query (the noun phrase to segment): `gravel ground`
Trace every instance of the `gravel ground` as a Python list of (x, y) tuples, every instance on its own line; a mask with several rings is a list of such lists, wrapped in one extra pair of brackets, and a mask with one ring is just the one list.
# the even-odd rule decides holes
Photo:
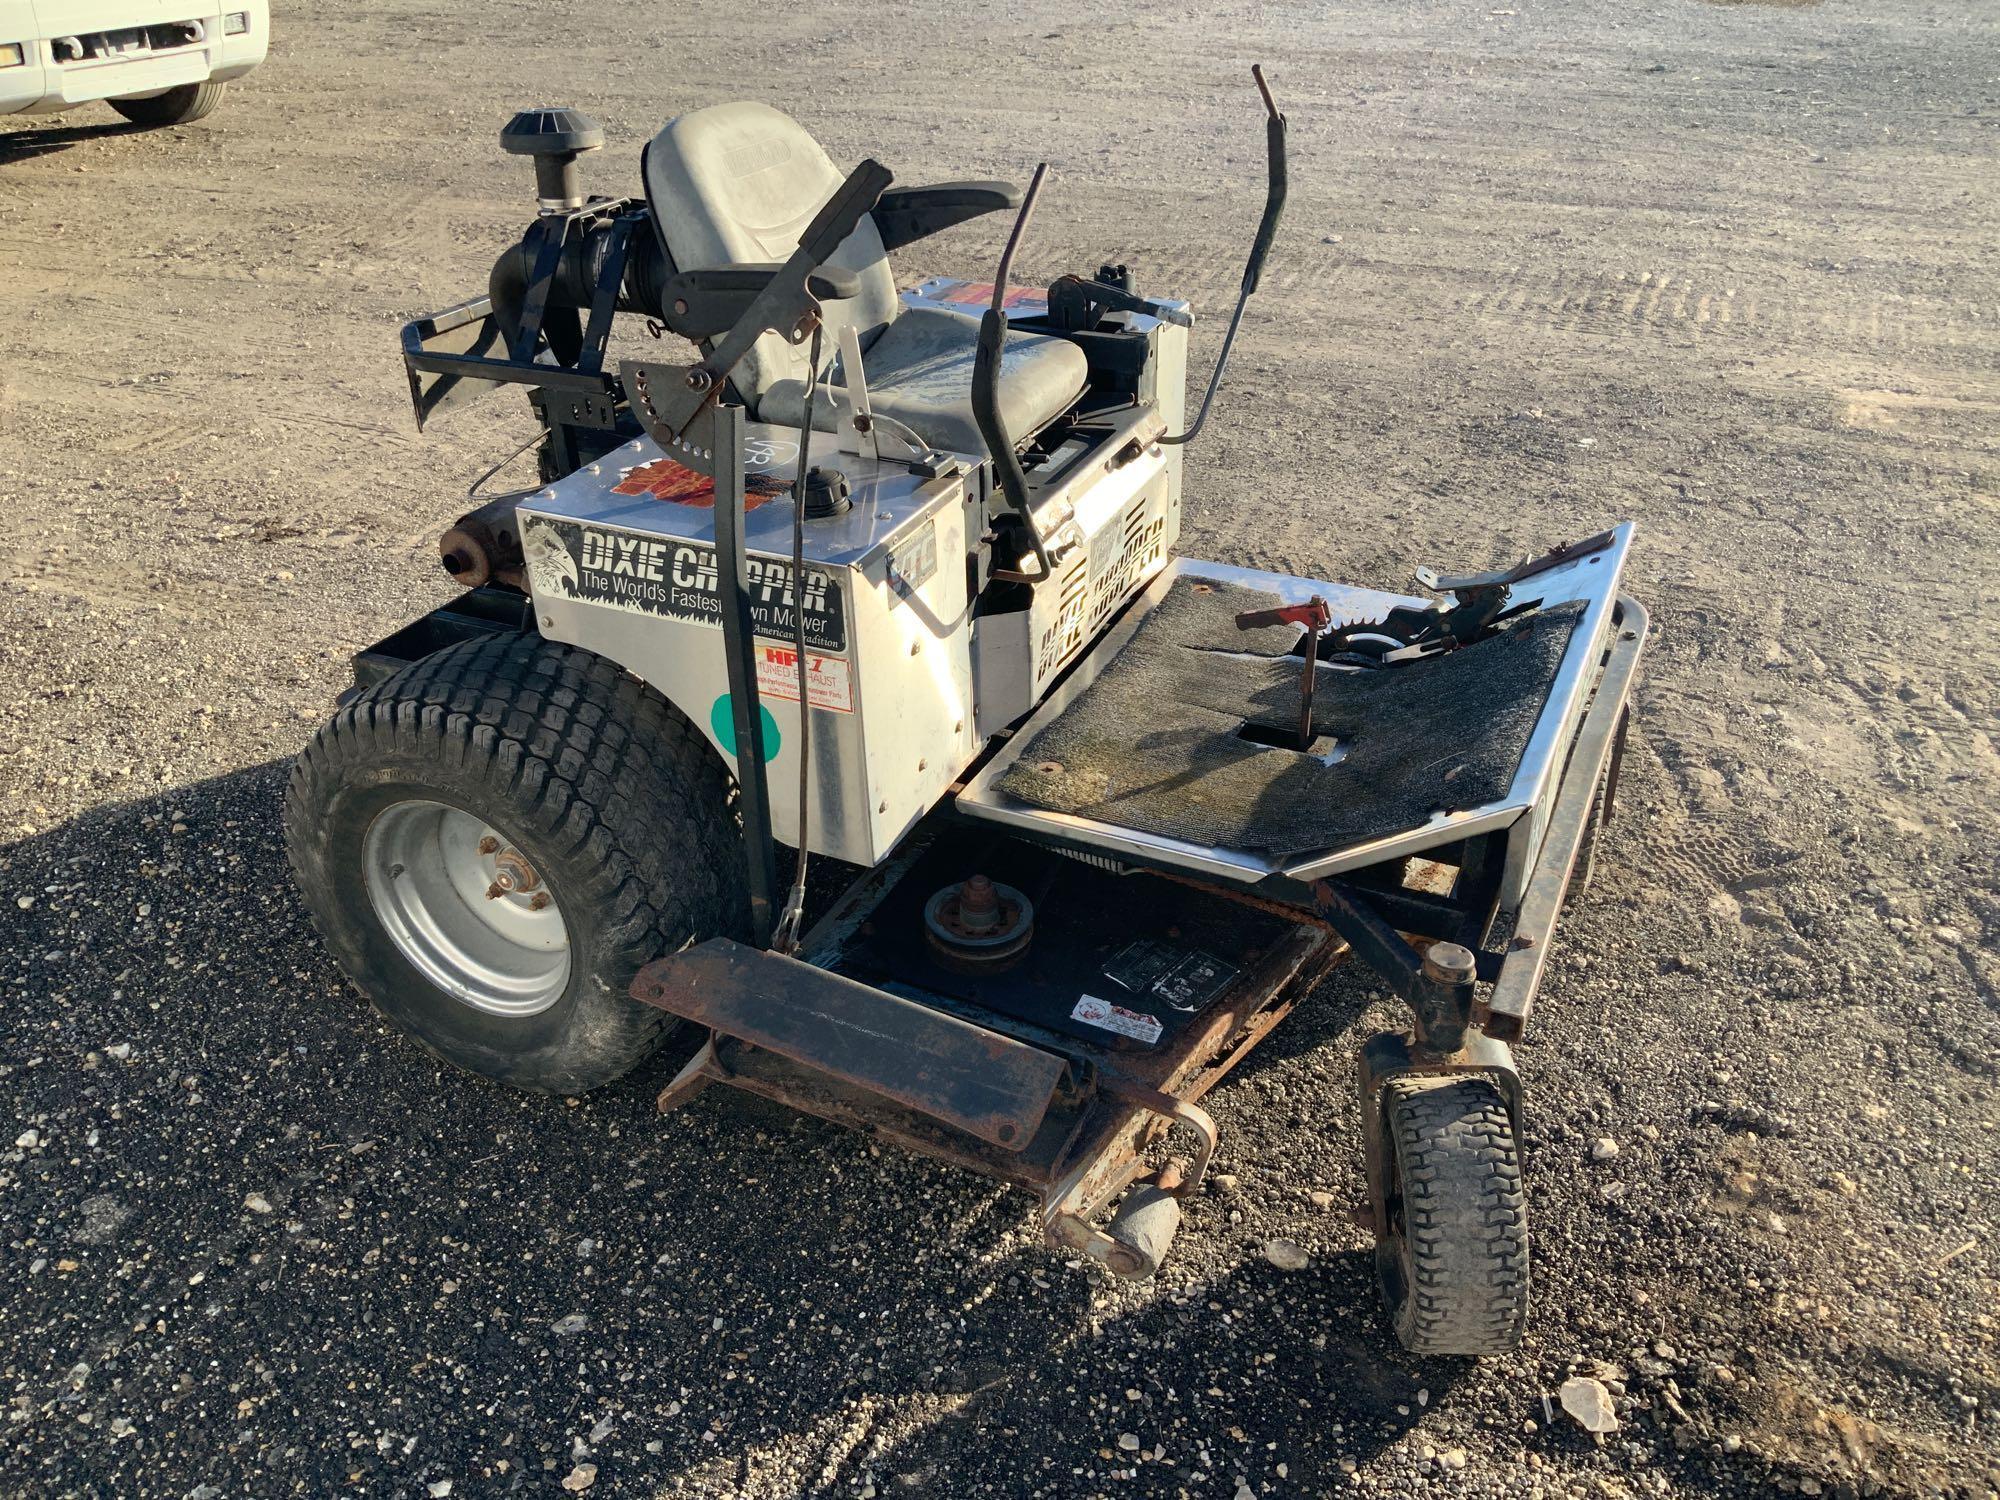
[[(1999, 30), (1989, 7), (1939, 3), (1243, 5), (1092, 15), (1046, 0), (969, 10), (817, 4), (749, 15), (723, 3), (280, 4), (274, 57), (205, 125), (133, 135), (98, 109), (0, 127), (0, 270), (0, 981), (0, 1381), (7, 1403), (0, 1492), (16, 1496), (532, 1493), (685, 1496), (1992, 1494), (1998, 1486), (1995, 869), (2000, 345), (1995, 270)], [(1361, 1232), (1352, 1046), (1394, 1013), (1365, 975), (1336, 976), (1218, 1098), (1224, 1181), (1198, 1204), (1156, 1283), (1116, 1286), (1040, 1248), (1025, 1199), (714, 1092), (662, 1123), (655, 1072), (577, 1102), (522, 1097), (439, 1071), (356, 1002), (311, 935), (278, 853), (277, 804), (287, 762), (343, 682), (346, 655), (446, 595), (431, 550), (467, 479), (529, 432), (520, 404), (500, 399), (415, 435), (395, 351), (398, 321), (467, 296), (530, 210), (529, 175), (493, 138), (513, 106), (573, 102), (611, 128), (590, 185), (628, 191), (644, 136), (676, 110), (745, 94), (780, 102), (847, 161), (874, 151), (910, 181), (1057, 169), (1029, 245), (1034, 274), (1129, 260), (1147, 286), (1225, 310), (1258, 198), (1261, 142), (1246, 64), (1264, 59), (1293, 121), (1293, 210), (1210, 436), (1190, 454), (1187, 553), (1392, 587), (1421, 561), (1471, 567), (1634, 517), (1636, 585), (1657, 622), (1623, 796), (1593, 897), (1569, 920), (1525, 1054), (1539, 1306), (1519, 1354), (1480, 1364), (1406, 1357), (1379, 1320)], [(1603, 1379), (1623, 1425), (1600, 1440), (1543, 1403), (1574, 1372)], [(998, 241), (973, 225), (904, 262), (910, 274), (985, 268)], [(1281, 1272), (1262, 1252), (1274, 1236), (1305, 1246), (1310, 1265)]]

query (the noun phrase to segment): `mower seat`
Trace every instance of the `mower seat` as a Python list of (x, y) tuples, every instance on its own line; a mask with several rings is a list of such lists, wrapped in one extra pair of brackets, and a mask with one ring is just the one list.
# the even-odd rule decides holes
[[(856, 297), (822, 302), (824, 327), (820, 368), (809, 371), (809, 345), (792, 346), (774, 333), (761, 337), (732, 373), (732, 382), (758, 421), (795, 425), (802, 421), (806, 381), (816, 377), (814, 428), (833, 431), (839, 415), (831, 392), (846, 383), (838, 358), (839, 334), (850, 325), (858, 331), (871, 408), (905, 425), (936, 449), (979, 455), (985, 451), (973, 419), (970, 392), (979, 320), (946, 309), (905, 307), (900, 300), (877, 221), (866, 216), (826, 264), (855, 274), (861, 285)], [(668, 122), (646, 149), (643, 176), (656, 223), (675, 268), (683, 271), (786, 260), (803, 229), (845, 179), (816, 141), (788, 116), (762, 103), (738, 102), (693, 111)], [(1088, 360), (1079, 345), (1057, 338), (1010, 332), (998, 384), (1003, 422), (1017, 445), (1064, 413), (1086, 386)]]

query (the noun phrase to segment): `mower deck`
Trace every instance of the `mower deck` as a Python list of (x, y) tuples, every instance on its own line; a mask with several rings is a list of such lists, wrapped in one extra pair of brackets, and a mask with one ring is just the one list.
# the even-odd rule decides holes
[[(790, 958), (717, 939), (645, 967), (632, 995), (709, 1029), (709, 1041), (659, 1099), (670, 1110), (713, 1081), (743, 1089), (1037, 1193), (1047, 1236), (1130, 1277), (1155, 1270), (1216, 1141), (1199, 1100), (1337, 960), (1356, 953), (1413, 1006), (1417, 1042), (1386, 1035), (1363, 1047), (1363, 1117), (1372, 1129), (1389, 1080), (1472, 1074), (1492, 1080), (1514, 1111), (1518, 1087), (1507, 1043), (1520, 1035), (1586, 829), (1605, 810), (1644, 626), (1643, 610), (1616, 594), (1630, 528), (1620, 528), (1531, 576), (1522, 615), (1472, 645), (1383, 667), (1320, 660), (1306, 701), (1299, 633), (1276, 624), (1237, 628), (1243, 612), (1323, 598), (1336, 629), (1420, 600), (1185, 560), (1171, 563), (956, 797), (850, 889)], [(1393, 1217), (1381, 1131), (1369, 1136), (1371, 1201), (1381, 1224)], [(1155, 1148), (1179, 1124), (1198, 1138), (1188, 1179)], [(1277, 842), (1197, 843), (1221, 825), (1280, 832)], [(1345, 845), (1300, 847), (1298, 829), (1360, 829)], [(1304, 752), (1285, 744), (1305, 704), (1315, 742)], [(1125, 1193), (1105, 1227), (1092, 1220)]]
[[(1179, 1122), (1196, 1132), (1196, 1175), (1214, 1143), (1214, 1128), (1195, 1103), (1289, 1011), (1294, 1001), (1345, 952), (1338, 938), (1307, 914), (1218, 902), (1213, 893), (1167, 877), (1124, 877), (979, 827), (953, 826), (916, 838), (898, 858), (862, 878), (808, 936), (797, 960), (717, 941), (646, 967), (633, 995), (711, 1029), (711, 1040), (660, 1097), (662, 1111), (679, 1106), (710, 1082), (725, 1083), (1038, 1194), (1049, 1235), (1130, 1275), (1153, 1267), (1088, 1221), (1148, 1166), (1145, 1149)], [(1013, 964), (970, 965), (928, 943), (923, 911), (937, 888), (975, 869), (1029, 895), (1037, 913), (1032, 947)]]

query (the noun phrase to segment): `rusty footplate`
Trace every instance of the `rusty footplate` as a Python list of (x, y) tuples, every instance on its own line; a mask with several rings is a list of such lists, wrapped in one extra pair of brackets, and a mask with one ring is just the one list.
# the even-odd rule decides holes
[(1017, 1151), (1032, 1141), (1067, 1071), (1067, 1061), (1060, 1056), (799, 961), (723, 939), (714, 939), (643, 967), (630, 988), (633, 998), (900, 1103), (997, 1146)]

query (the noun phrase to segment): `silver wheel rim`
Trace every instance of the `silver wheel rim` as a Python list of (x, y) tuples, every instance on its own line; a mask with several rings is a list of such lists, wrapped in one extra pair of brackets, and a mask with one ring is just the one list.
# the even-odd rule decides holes
[(436, 801), (413, 800), (395, 803), (374, 818), (363, 841), (364, 878), (374, 912), (401, 953), (438, 988), (483, 1012), (513, 1018), (532, 1016), (554, 1004), (566, 988), (570, 971), (569, 935), (560, 907), (536, 870), (499, 833), (469, 813)]

